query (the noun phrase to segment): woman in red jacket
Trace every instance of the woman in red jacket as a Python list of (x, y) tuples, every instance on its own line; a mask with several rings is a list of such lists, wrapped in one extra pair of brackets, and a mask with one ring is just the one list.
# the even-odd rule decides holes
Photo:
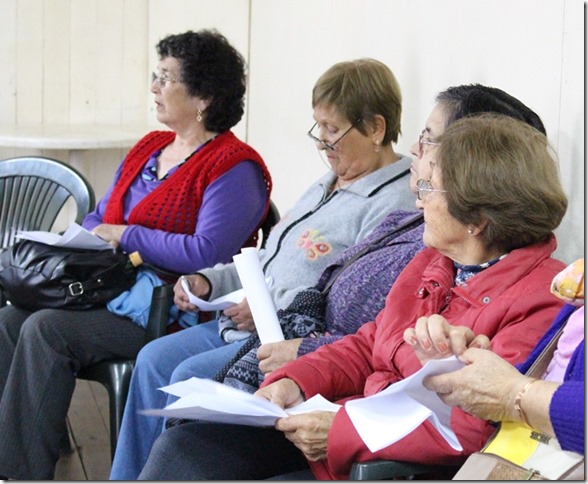
[[(317, 394), (341, 404), (348, 400), (372, 395), (418, 371), (422, 367), (412, 348), (403, 340), (403, 332), (423, 316), (441, 314), (449, 323), (469, 326), (474, 333), (487, 335), (495, 352), (513, 364), (524, 360), (563, 304), (549, 292), (549, 283), (565, 264), (550, 257), (556, 246), (553, 230), (558, 226), (568, 205), (560, 184), (557, 165), (552, 156), (545, 136), (525, 123), (505, 117), (484, 115), (457, 121), (435, 140), (429, 139), (425, 156), (431, 168), (431, 179), (416, 182), (417, 206), (425, 211), (424, 243), (429, 247), (417, 255), (396, 280), (376, 321), (365, 323), (357, 333), (293, 361), (269, 374), (257, 394), (287, 409)], [(451, 424), (464, 450), (454, 451), (428, 421), (396, 443), (372, 454), (358, 435), (344, 407), (337, 412), (316, 412), (280, 418), (273, 429), (194, 422), (169, 429), (158, 439), (140, 479), (261, 479), (310, 468), (317, 479), (347, 479), (352, 462), (385, 459), (432, 463), (458, 464), (481, 447), (492, 431), (484, 421), (454, 408)]]

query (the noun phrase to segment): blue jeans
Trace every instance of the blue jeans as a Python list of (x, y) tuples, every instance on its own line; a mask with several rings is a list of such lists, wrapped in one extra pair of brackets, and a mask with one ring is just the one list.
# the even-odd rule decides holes
[(212, 378), (238, 351), (246, 340), (235, 343), (227, 344), (219, 337), (217, 321), (210, 321), (152, 341), (139, 352), (133, 372), (130, 387), (110, 476), (110, 480), (136, 480), (147, 460), (153, 444), (164, 428), (164, 421), (162, 417), (147, 416), (140, 414), (138, 410), (154, 408), (162, 408), (177, 399), (157, 389), (163, 386), (193, 377)]

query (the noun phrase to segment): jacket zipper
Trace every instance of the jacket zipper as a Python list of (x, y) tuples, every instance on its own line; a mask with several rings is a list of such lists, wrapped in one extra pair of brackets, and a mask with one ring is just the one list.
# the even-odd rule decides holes
[(312, 215), (319, 209), (331, 201), (339, 192), (335, 190), (331, 195), (327, 197), (323, 196), (322, 200), (316, 205), (316, 207), (292, 223), (290, 225), (281, 235), (274, 253), (266, 262), (263, 267), (263, 271), (265, 275), (265, 273), (270, 263), (272, 262), (279, 252), (284, 238), (291, 230), (300, 223), (305, 220)]

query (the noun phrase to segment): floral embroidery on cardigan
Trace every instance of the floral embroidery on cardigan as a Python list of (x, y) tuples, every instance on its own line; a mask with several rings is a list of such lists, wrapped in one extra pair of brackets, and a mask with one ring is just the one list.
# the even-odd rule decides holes
[(323, 241), (324, 237), (323, 235), (319, 235), (318, 230), (314, 229), (308, 229), (302, 234), (297, 242), (297, 247), (300, 248), (306, 252), (306, 258), (309, 260), (316, 260), (319, 256), (323, 256), (330, 253), (332, 251), (332, 247), (328, 242)]

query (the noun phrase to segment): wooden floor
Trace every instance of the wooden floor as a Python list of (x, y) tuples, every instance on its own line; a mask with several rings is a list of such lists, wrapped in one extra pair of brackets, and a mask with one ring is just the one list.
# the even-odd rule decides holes
[(57, 464), (55, 478), (60, 481), (77, 480), (108, 480), (110, 472), (111, 461), (110, 454), (108, 396), (106, 390), (99, 383), (82, 380), (77, 380), (74, 394), (68, 415), (68, 420), (70, 428), (70, 440), (72, 447), (72, 453), (62, 457)]

